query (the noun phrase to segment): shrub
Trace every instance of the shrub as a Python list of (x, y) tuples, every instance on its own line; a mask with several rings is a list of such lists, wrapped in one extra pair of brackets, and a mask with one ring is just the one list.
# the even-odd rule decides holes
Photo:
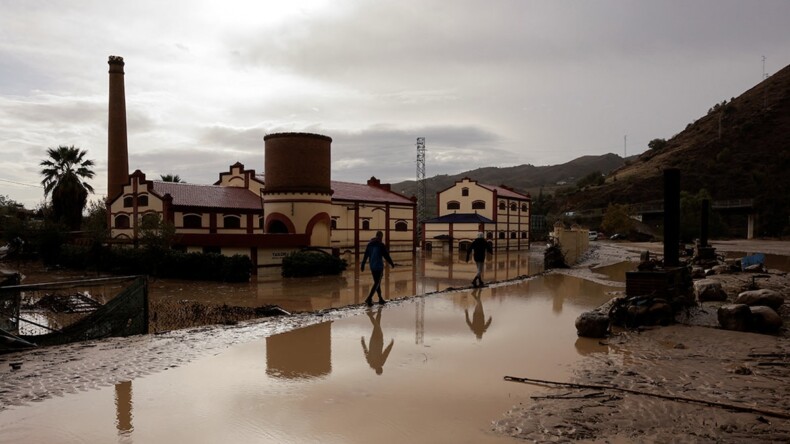
[(322, 252), (314, 251), (301, 251), (292, 253), (283, 258), (282, 273), (282, 277), (302, 277), (324, 275), (337, 275), (343, 272), (347, 267), (347, 262), (343, 259)]

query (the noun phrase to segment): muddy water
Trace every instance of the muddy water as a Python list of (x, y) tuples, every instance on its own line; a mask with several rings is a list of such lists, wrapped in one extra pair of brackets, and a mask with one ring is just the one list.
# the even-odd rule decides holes
[[(568, 276), (546, 275), (516, 284), (438, 294), (355, 311), (356, 315), (233, 346), (219, 354), (195, 360), (189, 364), (102, 389), (66, 395), (25, 406), (10, 408), (0, 413), (0, 442), (243, 443), (428, 443), (445, 442), (494, 443), (510, 441), (488, 431), (490, 423), (518, 403), (529, 403), (535, 387), (502, 381), (505, 375), (564, 380), (583, 354), (606, 350), (596, 342), (578, 339), (572, 322), (579, 313), (608, 300), (607, 287)], [(471, 280), (471, 271), (456, 263), (453, 275), (426, 276), (414, 284), (430, 290)]]

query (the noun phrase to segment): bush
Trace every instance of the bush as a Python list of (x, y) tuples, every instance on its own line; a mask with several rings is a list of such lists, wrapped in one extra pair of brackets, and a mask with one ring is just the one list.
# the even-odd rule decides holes
[(186, 253), (155, 248), (148, 249), (112, 248), (103, 247), (100, 252), (93, 248), (80, 246), (68, 245), (61, 248), (60, 261), (61, 265), (71, 268), (82, 270), (95, 267), (97, 270), (119, 274), (145, 274), (162, 278), (173, 278), (191, 280), (203, 280), (233, 282), (247, 282), (251, 277), (252, 263), (248, 256), (236, 255), (229, 257), (214, 253)]
[(337, 275), (343, 272), (347, 267), (347, 262), (343, 259), (322, 252), (312, 251), (302, 251), (291, 253), (283, 259), (282, 272), (282, 277), (303, 277), (323, 275)]

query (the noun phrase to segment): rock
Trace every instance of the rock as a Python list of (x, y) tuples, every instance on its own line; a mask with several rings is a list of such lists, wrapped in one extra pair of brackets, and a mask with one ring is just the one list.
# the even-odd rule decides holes
[(582, 337), (599, 338), (603, 338), (607, 336), (609, 330), (610, 322), (608, 314), (593, 310), (588, 312), (583, 313), (576, 319), (575, 324), (577, 331), (577, 335)]
[(692, 279), (702, 279), (706, 276), (705, 271), (702, 267), (698, 266), (693, 266), (691, 270), (691, 275)]
[(698, 301), (702, 302), (709, 301), (727, 301), (727, 294), (723, 289), (720, 282), (709, 279), (703, 279), (694, 282), (694, 291)]
[(716, 265), (711, 268), (712, 273), (715, 274), (729, 274), (730, 272), (730, 267), (726, 265)]
[(767, 272), (766, 268), (764, 264), (759, 263), (757, 264), (750, 265), (744, 268), (745, 273), (746, 272), (761, 273)]
[(741, 259), (727, 259), (726, 261), (725, 259), (725, 264), (729, 267), (730, 271), (734, 272), (738, 272), (741, 271)]
[(656, 300), (649, 308), (647, 311), (647, 317), (649, 325), (670, 325), (674, 320), (674, 311), (668, 302), (661, 300)]
[(720, 307), (717, 312), (718, 321), (721, 327), (726, 330), (745, 331), (749, 330), (752, 313), (748, 305), (742, 304), (728, 304)]
[(779, 330), (783, 324), (781, 317), (771, 308), (767, 306), (754, 306), (749, 307), (751, 312), (751, 328), (753, 331), (762, 332), (773, 333)]
[(777, 311), (784, 302), (784, 297), (774, 290), (766, 289), (760, 289), (758, 290), (744, 291), (739, 294), (735, 301), (736, 304), (745, 304), (751, 306), (768, 306)]

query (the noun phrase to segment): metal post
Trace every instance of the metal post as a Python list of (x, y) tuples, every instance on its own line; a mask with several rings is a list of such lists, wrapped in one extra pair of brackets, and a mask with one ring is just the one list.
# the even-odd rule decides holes
[(665, 267), (679, 266), (680, 219), (680, 173), (679, 169), (665, 169), (664, 173), (664, 263)]

